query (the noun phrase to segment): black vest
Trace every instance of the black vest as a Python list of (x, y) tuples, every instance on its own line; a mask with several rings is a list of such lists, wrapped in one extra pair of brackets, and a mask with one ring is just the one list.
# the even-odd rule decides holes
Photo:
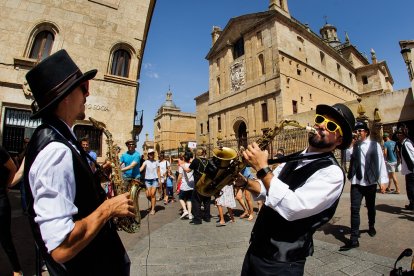
[(70, 140), (77, 143), (66, 125), (61, 120), (49, 120), (37, 128), (32, 137), (27, 150), (24, 176), (25, 180), (26, 196), (28, 207), (29, 219), (36, 243), (47, 265), (50, 275), (120, 275), (120, 271), (124, 271), (126, 262), (126, 252), (118, 235), (115, 228), (108, 222), (88, 245), (72, 259), (62, 265), (57, 264), (48, 252), (42, 238), (38, 224), (34, 220), (36, 215), (33, 208), (33, 198), (28, 179), (28, 174), (32, 164), (40, 151), (51, 142), (59, 142), (65, 144), (72, 152), (74, 173), (76, 184), (76, 194), (74, 202), (78, 209), (78, 213), (72, 217), (76, 221), (86, 217), (94, 211), (105, 199), (105, 193), (94, 176), (85, 157), (81, 155), (85, 152), (79, 147), (81, 154), (67, 141)]
[(407, 139), (406, 138), (402, 144), (401, 149), (401, 154), (406, 164), (408, 169), (412, 172), (413, 172), (414, 166), (413, 160), (409, 157), (411, 156), (409, 155), (405, 144), (408, 143), (412, 143), (411, 140)]
[[(308, 256), (313, 255), (313, 235), (317, 228), (329, 221), (333, 216), (336, 210), (340, 196), (334, 203), (334, 204), (327, 209), (319, 213), (309, 217), (292, 221), (288, 221), (273, 209), (265, 205), (261, 209), (251, 234), (251, 242), (250, 249), (252, 253), (258, 256), (279, 261), (288, 262), (303, 260)], [(333, 155), (316, 160), (296, 170), (287, 173), (283, 171), (289, 163), (287, 163), (280, 173), (279, 177), (285, 184), (289, 185), (289, 189), (294, 190), (303, 186), (308, 178), (318, 170), (333, 165), (338, 165)]]
[[(364, 180), (369, 184), (377, 184), (380, 176), (379, 171), (379, 162), (377, 150), (377, 142), (371, 141), (367, 152), (365, 158), (365, 163)], [(352, 179), (356, 174), (359, 181), (363, 178), (358, 176), (358, 174), (362, 175), (361, 172), (361, 150), (358, 143), (356, 143), (353, 148), (353, 152), (351, 158), (348, 175), (348, 179)]]

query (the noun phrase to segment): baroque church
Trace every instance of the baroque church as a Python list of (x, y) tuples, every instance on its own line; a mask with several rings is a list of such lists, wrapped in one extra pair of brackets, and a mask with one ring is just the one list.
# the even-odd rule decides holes
[[(25, 79), (25, 74), (40, 61), (62, 48), (66, 50), (83, 72), (93, 69), (99, 69), (95, 79), (90, 81), (90, 93), (86, 105), (86, 118), (91, 117), (106, 124), (107, 129), (111, 132), (115, 143), (122, 144), (128, 139), (137, 137), (142, 128), (142, 114), (136, 111), (139, 88), (140, 69), (150, 24), (156, 0), (129, 1), (125, 0), (102, 0), (22, 1), (0, 1), (1, 14), (0, 21), (2, 38), (0, 42), (0, 108), (1, 112), (0, 137), (2, 145), (13, 155), (22, 150), (24, 138), (29, 138), (36, 127), (40, 124), (40, 120), (30, 120), (33, 97)], [(78, 138), (86, 136), (90, 138), (90, 146), (102, 160), (106, 153), (105, 137), (102, 132), (94, 128), (87, 119), (76, 123), (74, 130)]]
[[(392, 93), (393, 89), (393, 79), (385, 61), (377, 61), (375, 51), (371, 51), (371, 62), (352, 44), (348, 36), (344, 42), (339, 41), (336, 27), (327, 23), (321, 28), (319, 34), (314, 33), (309, 27), (295, 19), (290, 13), (287, 0), (270, 0), (268, 11), (243, 15), (230, 19), (224, 29), (213, 27), (212, 36), (212, 46), (206, 57), (209, 62), (209, 91), (195, 98), (197, 114), (197, 141), (219, 139), (239, 141), (237, 146), (249, 136), (259, 136), (268, 129), (273, 127), (282, 119), (313, 111), (319, 103), (331, 105), (340, 102), (355, 102), (361, 96)], [(314, 123), (308, 120), (301, 121), (305, 124)]]

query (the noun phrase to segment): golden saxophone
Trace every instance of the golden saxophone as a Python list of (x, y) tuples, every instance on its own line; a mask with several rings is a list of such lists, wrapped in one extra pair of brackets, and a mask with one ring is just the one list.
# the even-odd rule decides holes
[(129, 217), (123, 217), (115, 218), (113, 221), (116, 226), (118, 230), (122, 230), (129, 233), (134, 233), (138, 232), (140, 228), (141, 218), (139, 208), (138, 196), (139, 196), (140, 184), (138, 180), (134, 180), (130, 183), (124, 182), (121, 169), (117, 150), (114, 146), (112, 138), (112, 134), (107, 130), (105, 124), (94, 119), (90, 117), (88, 118), (92, 123), (94, 127), (102, 131), (105, 135), (107, 137), (106, 142), (108, 147), (107, 150), (107, 159), (111, 163), (112, 171), (111, 178), (111, 183), (115, 196), (121, 194), (128, 192), (130, 193), (130, 198), (133, 202), (135, 210), (135, 218)]
[[(202, 176), (196, 184), (196, 190), (202, 195), (208, 197), (213, 195), (218, 196), (223, 187), (227, 185), (231, 185), (238, 175), (246, 166), (242, 157), (243, 147), (240, 148), (239, 152), (232, 148), (225, 147), (213, 148), (213, 158), (209, 162), (205, 169), (205, 171)], [(310, 133), (316, 133), (316, 130), (312, 127), (300, 125), (296, 120), (283, 120), (272, 129), (266, 133), (256, 141), (261, 150), (265, 150), (271, 141), (282, 131), (284, 127), (289, 126), (300, 128), (305, 130)]]

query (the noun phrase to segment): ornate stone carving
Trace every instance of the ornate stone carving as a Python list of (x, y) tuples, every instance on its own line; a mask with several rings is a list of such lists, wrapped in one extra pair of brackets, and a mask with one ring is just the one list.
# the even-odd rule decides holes
[(236, 61), (231, 67), (231, 80), (232, 90), (234, 91), (238, 91), (245, 83), (245, 72), (244, 59), (242, 60)]

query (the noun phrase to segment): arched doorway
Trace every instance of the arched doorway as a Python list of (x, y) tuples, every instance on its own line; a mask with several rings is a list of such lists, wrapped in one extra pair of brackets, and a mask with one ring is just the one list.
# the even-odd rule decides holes
[(237, 129), (237, 138), (238, 148), (240, 148), (242, 146), (246, 148), (247, 148), (247, 127), (244, 121), (241, 121)]

